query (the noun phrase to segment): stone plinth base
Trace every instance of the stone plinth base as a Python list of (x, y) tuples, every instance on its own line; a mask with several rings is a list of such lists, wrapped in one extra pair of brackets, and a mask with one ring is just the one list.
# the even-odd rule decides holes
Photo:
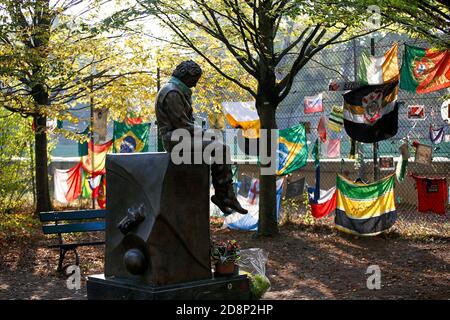
[(173, 285), (154, 287), (146, 285), (137, 285), (125, 280), (113, 279), (105, 279), (104, 275), (94, 275), (87, 278), (87, 295), (89, 300), (250, 300), (249, 280), (246, 276), (240, 275), (229, 277), (218, 277), (210, 279)]

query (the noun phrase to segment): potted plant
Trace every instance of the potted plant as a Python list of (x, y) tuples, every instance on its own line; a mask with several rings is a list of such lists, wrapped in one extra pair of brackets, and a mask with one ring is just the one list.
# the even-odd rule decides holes
[(211, 260), (215, 267), (215, 271), (217, 275), (232, 275), (235, 273), (236, 263), (240, 257), (240, 247), (236, 240), (230, 240), (228, 241), (224, 241), (218, 242), (212, 241), (211, 248)]

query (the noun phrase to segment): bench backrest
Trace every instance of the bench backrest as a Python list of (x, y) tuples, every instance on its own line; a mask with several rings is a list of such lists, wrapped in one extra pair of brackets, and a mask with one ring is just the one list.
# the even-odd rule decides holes
[[(79, 232), (84, 232), (105, 231), (105, 225), (106, 209), (101, 209), (99, 210), (88, 210), (64, 211), (40, 212), (39, 217), (41, 222), (53, 222), (56, 224), (47, 224), (42, 227), (44, 234), (55, 234)], [(76, 223), (67, 223), (59, 224), (59, 222), (68, 221), (78, 220)], [(96, 219), (95, 221), (87, 221), (83, 222), (83, 220), (93, 220)]]

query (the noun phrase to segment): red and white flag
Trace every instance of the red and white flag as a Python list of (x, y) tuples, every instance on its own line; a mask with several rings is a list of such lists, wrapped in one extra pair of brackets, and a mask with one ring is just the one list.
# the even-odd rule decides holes
[(310, 113), (323, 112), (323, 103), (322, 94), (319, 94), (315, 96), (305, 96), (304, 99), (304, 113), (306, 114)]
[(54, 196), (57, 201), (63, 204), (66, 204), (76, 199), (81, 195), (82, 189), (82, 171), (81, 162), (72, 168), (67, 170), (55, 169), (54, 174)]
[(312, 215), (316, 218), (321, 218), (327, 215), (336, 209), (336, 187), (332, 187), (331, 189), (327, 190), (320, 190), (320, 195), (318, 199), (314, 199), (314, 188), (308, 188), (309, 203), (311, 207)]
[(248, 204), (252, 204), (252, 205), (256, 204), (258, 199), (259, 199), (259, 179), (252, 179), (252, 180), (249, 192), (248, 191), (247, 200)]
[(327, 140), (326, 122), (325, 118), (323, 117), (321, 117), (318, 124), (317, 131), (321, 141), (324, 142)]
[(341, 140), (339, 139), (329, 139), (325, 142), (321, 144), (321, 154), (323, 158), (339, 158), (340, 156), (340, 144)]

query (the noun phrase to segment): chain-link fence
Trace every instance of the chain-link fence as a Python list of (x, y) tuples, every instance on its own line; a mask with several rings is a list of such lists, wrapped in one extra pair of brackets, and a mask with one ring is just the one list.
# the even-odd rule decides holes
[[(360, 56), (363, 50), (371, 51), (371, 42), (368, 37), (326, 49), (317, 54), (299, 73), (289, 95), (281, 104), (277, 112), (277, 124), (280, 129), (288, 128), (301, 122), (309, 122), (311, 130), (307, 135), (310, 153), (314, 142), (318, 138), (317, 128), (320, 117), (323, 116), (328, 119), (333, 106), (341, 106), (343, 102), (342, 92), (327, 91), (330, 80), (347, 81), (356, 81)], [(448, 125), (441, 117), (442, 96), (449, 91), (443, 90), (427, 94), (415, 94), (400, 89), (398, 97), (400, 103), (398, 133), (394, 137), (378, 143), (378, 157), (393, 157), (395, 163), (401, 158), (399, 149), (403, 138), (408, 137), (410, 142), (415, 140), (433, 147), (433, 160), (431, 165), (418, 164), (414, 162), (414, 151), (410, 146), (409, 172), (421, 176), (450, 178), (450, 142), (445, 142), (435, 145), (430, 141), (429, 130), (430, 124), (436, 128), (445, 126), (446, 135), (450, 131)], [(418, 213), (418, 195), (414, 179), (408, 176), (402, 183), (396, 183), (395, 191), (398, 220), (394, 228), (406, 234), (426, 235), (431, 234), (444, 237), (450, 236), (450, 221), (448, 217), (450, 206), (446, 207), (446, 216), (432, 213)], [(374, 181), (374, 157), (372, 144), (359, 144), (362, 169), (357, 168), (357, 161), (349, 159), (351, 142), (343, 127), (340, 133), (327, 130), (328, 139), (340, 139), (341, 149), (339, 158), (328, 159), (321, 154), (321, 189), (328, 189), (336, 185), (336, 174), (340, 173), (354, 180), (361, 175), (368, 182)], [(403, 43), (422, 47), (429, 47), (425, 42), (411, 39), (404, 35), (388, 34), (383, 36), (375, 36), (375, 55), (382, 55), (391, 48), (394, 42), (399, 43), (399, 63), (401, 64), (404, 48)], [(304, 96), (313, 96), (320, 93), (323, 95), (324, 112), (307, 114), (303, 112)], [(304, 177), (308, 186), (315, 186), (315, 170), (311, 156), (307, 165), (290, 176), (288, 180), (293, 181)], [(410, 120), (407, 116), (408, 105), (425, 105), (425, 120)], [(292, 206), (285, 202), (281, 210), (297, 216), (307, 212), (301, 197), (297, 205)], [(238, 173), (258, 177), (258, 172), (256, 165), (241, 165)], [(392, 174), (395, 168), (380, 170), (380, 177)], [(324, 224), (332, 224), (333, 218), (329, 217), (315, 223)], [(289, 65), (289, 59), (293, 60), (295, 56), (287, 58), (284, 65)], [(279, 72), (282, 77), (283, 66)], [(234, 150), (236, 146), (230, 146)]]
[[(310, 130), (307, 136), (309, 152), (311, 154), (312, 145), (318, 137), (317, 128), (320, 116), (329, 117), (333, 106), (341, 106), (343, 102), (342, 92), (329, 91), (328, 86), (331, 80), (344, 81), (355, 81), (357, 77), (359, 59), (363, 50), (371, 51), (371, 38), (363, 38), (322, 50), (309, 61), (297, 76), (290, 93), (277, 109), (277, 124), (280, 129), (291, 127), (301, 122), (310, 124)], [(426, 177), (444, 177), (448, 180), (450, 176), (450, 141), (432, 145), (429, 135), (430, 124), (436, 127), (445, 126), (446, 134), (450, 133), (449, 127), (441, 117), (442, 96), (449, 91), (444, 90), (422, 95), (400, 90), (398, 100), (400, 104), (398, 130), (396, 136), (378, 143), (378, 158), (383, 157), (393, 157), (396, 163), (400, 157), (399, 149), (403, 138), (409, 137), (410, 141), (416, 140), (424, 144), (433, 146), (433, 160), (431, 165), (418, 164), (413, 161), (414, 150), (410, 148), (409, 172)], [(403, 183), (397, 183), (395, 189), (397, 209), (399, 213), (395, 228), (403, 233), (428, 234), (445, 237), (450, 237), (450, 220), (448, 216), (450, 206), (446, 207), (446, 215), (439, 215), (432, 213), (419, 213), (417, 209), (418, 195), (414, 179), (407, 177)], [(340, 139), (340, 157), (331, 159), (321, 156), (321, 189), (328, 189), (335, 186), (337, 172), (353, 180), (360, 176), (369, 182), (374, 181), (373, 144), (359, 144), (362, 168), (357, 168), (357, 162), (349, 158), (351, 142), (343, 127), (339, 134), (328, 129), (328, 139)], [(401, 64), (405, 43), (421, 47), (429, 47), (427, 43), (409, 38), (405, 35), (393, 34), (375, 35), (374, 48), (376, 56), (383, 55), (396, 41), (399, 45), (399, 64)], [(229, 146), (238, 164), (238, 175), (244, 174), (257, 178), (259, 174), (256, 159), (245, 155), (233, 141)], [(305, 114), (303, 108), (304, 97), (316, 95), (321, 93), (323, 97), (324, 113)], [(288, 179), (294, 181), (304, 177), (308, 186), (315, 186), (315, 169), (310, 155), (307, 165), (291, 175)], [(284, 201), (282, 212), (295, 216), (302, 217), (307, 210), (300, 196), (295, 207)], [(410, 120), (407, 116), (408, 105), (425, 105), (425, 120)], [(152, 123), (149, 136), (150, 151), (154, 152), (158, 151), (157, 126)], [(295, 55), (287, 56), (276, 72), (280, 78), (295, 58)], [(198, 123), (208, 128), (208, 113), (195, 114)], [(329, 216), (314, 223), (331, 225), (334, 218)], [(380, 178), (392, 173), (395, 169), (380, 170)], [(224, 92), (223, 96), (230, 102), (229, 92)], [(245, 160), (250, 160), (250, 164), (242, 164)]]

